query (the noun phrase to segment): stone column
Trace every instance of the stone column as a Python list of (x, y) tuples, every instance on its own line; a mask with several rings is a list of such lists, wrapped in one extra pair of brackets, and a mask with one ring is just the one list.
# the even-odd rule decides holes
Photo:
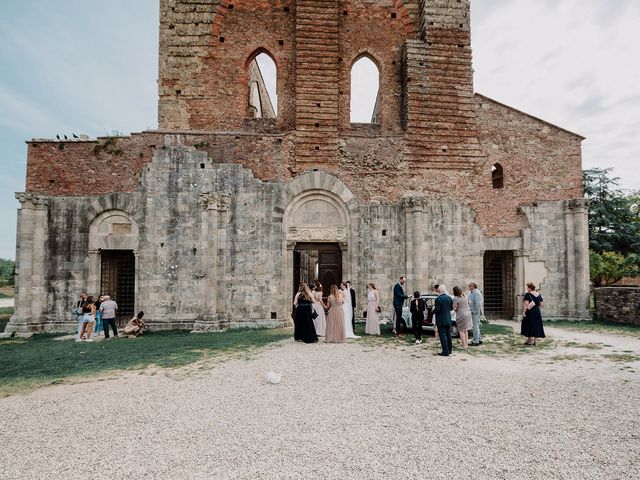
[(576, 267), (575, 250), (573, 205), (569, 202), (565, 202), (563, 208), (565, 227), (566, 257), (566, 270), (567, 304), (566, 317), (572, 320), (576, 318)]
[(405, 225), (405, 235), (404, 240), (405, 252), (405, 262), (403, 275), (406, 275), (407, 281), (405, 289), (408, 291), (415, 286), (415, 278), (413, 266), (414, 252), (414, 224), (413, 220), (414, 216), (412, 199), (406, 198), (402, 200), (401, 205), (403, 209)]
[(218, 330), (224, 327), (223, 320), (225, 309), (225, 276), (227, 257), (224, 253), (223, 246), (226, 242), (226, 214), (230, 199), (229, 195), (207, 192), (200, 194), (200, 205), (202, 206), (201, 237), (199, 244), (199, 254), (202, 259), (201, 267), (196, 273), (197, 279), (203, 279), (201, 293), (205, 301), (204, 310), (201, 320), (196, 321), (194, 325), (194, 331), (201, 331)]
[(589, 307), (590, 285), (589, 262), (588, 227), (588, 206), (585, 200), (580, 199), (572, 201), (574, 207), (573, 210), (574, 234), (573, 238), (574, 242), (575, 274), (575, 286), (576, 314), (579, 319), (590, 319)]
[(44, 312), (47, 289), (45, 281), (46, 274), (45, 259), (45, 244), (48, 233), (47, 214), (49, 202), (49, 198), (41, 195), (28, 193), (17, 193), (16, 197), (21, 205), (18, 214), (16, 265), (15, 313), (10, 320), (1, 336), (5, 338), (13, 335), (22, 336), (30, 336), (35, 332), (40, 332), (44, 330)]

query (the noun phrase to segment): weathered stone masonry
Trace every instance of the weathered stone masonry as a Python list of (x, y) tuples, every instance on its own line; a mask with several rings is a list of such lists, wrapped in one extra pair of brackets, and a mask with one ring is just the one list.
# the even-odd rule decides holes
[[(241, 326), (276, 326), (288, 323), (296, 252), (305, 245), (335, 245), (340, 252), (342, 276), (355, 283), (362, 303), (366, 282), (376, 282), (387, 305), (389, 290), (399, 274), (407, 274), (410, 290), (426, 290), (435, 282), (464, 286), (472, 280), (489, 290), (495, 287), (485, 283), (499, 277), (501, 313), (515, 315), (526, 281), (536, 281), (545, 297), (545, 317), (579, 319), (587, 317), (588, 281), (587, 226), (581, 179), (581, 137), (473, 92), (469, 0), (233, 0), (160, 0), (159, 129), (120, 137), (75, 141), (30, 140), (25, 193), (19, 193), (16, 313), (7, 327), (6, 334), (74, 329), (69, 309), (80, 289), (95, 293), (105, 289), (104, 263), (107, 252), (132, 252), (135, 264), (135, 310), (142, 309), (154, 328), (182, 328), (200, 331)], [(350, 74), (353, 63), (366, 54), (380, 69), (379, 124), (349, 124)], [(249, 104), (249, 85), (257, 77), (250, 64), (258, 53), (267, 53), (277, 66), (277, 118), (253, 118)], [(494, 188), (491, 171), (498, 164), (505, 177), (502, 188)]]

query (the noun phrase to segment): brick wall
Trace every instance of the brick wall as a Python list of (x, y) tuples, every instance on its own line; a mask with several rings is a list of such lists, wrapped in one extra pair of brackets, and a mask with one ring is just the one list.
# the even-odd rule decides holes
[(596, 309), (596, 317), (611, 322), (640, 325), (640, 288), (636, 287), (604, 287), (594, 289)]

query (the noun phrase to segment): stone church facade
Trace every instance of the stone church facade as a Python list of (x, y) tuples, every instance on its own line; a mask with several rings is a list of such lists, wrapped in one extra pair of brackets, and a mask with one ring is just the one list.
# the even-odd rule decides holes
[[(517, 316), (526, 281), (536, 282), (545, 298), (545, 318), (586, 319), (589, 293), (587, 215), (582, 189), (580, 136), (473, 92), (469, 0), (160, 0), (159, 129), (118, 137), (66, 141), (39, 139), (29, 140), (26, 191), (16, 195), (20, 203), (18, 224), (16, 311), (4, 335), (76, 329), (70, 311), (79, 291), (110, 294), (120, 303), (123, 316), (142, 309), (152, 328), (178, 328), (201, 331), (248, 326), (288, 325), (295, 282), (318, 277), (325, 284), (351, 279), (362, 305), (368, 281), (377, 284), (385, 308), (390, 307), (392, 286), (401, 274), (407, 277), (409, 290), (428, 291), (433, 283), (464, 286), (475, 280), (486, 295), (487, 313), (508, 318)], [(366, 55), (380, 71), (374, 124), (350, 123), (351, 67)], [(252, 68), (259, 53), (269, 55), (277, 69), (277, 115), (255, 115), (258, 110), (270, 111), (268, 102), (258, 107), (251, 99), (265, 90)]]

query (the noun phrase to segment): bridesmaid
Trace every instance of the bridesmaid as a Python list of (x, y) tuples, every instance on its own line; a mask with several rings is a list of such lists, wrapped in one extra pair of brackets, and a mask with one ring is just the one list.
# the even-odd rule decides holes
[(344, 343), (346, 340), (345, 327), (342, 296), (336, 285), (334, 283), (330, 288), (330, 294), (327, 301), (329, 311), (326, 320), (326, 331), (325, 342), (334, 343)]
[(313, 293), (314, 297), (313, 309), (317, 314), (316, 318), (313, 321), (316, 332), (318, 336), (324, 337), (326, 332), (326, 325), (325, 308), (327, 308), (323, 301), (323, 288), (321, 283), (317, 280), (313, 283), (315, 284)]
[(376, 335), (380, 335), (379, 314), (379, 294), (374, 284), (375, 283), (368, 283), (367, 288), (368, 288), (367, 299), (367, 313), (365, 331), (366, 334)]
[(295, 312), (294, 325), (294, 339), (306, 343), (313, 343), (318, 341), (318, 337), (315, 331), (312, 318), (312, 312), (313, 294), (305, 282), (300, 282), (299, 286), (299, 290), (294, 299)]

